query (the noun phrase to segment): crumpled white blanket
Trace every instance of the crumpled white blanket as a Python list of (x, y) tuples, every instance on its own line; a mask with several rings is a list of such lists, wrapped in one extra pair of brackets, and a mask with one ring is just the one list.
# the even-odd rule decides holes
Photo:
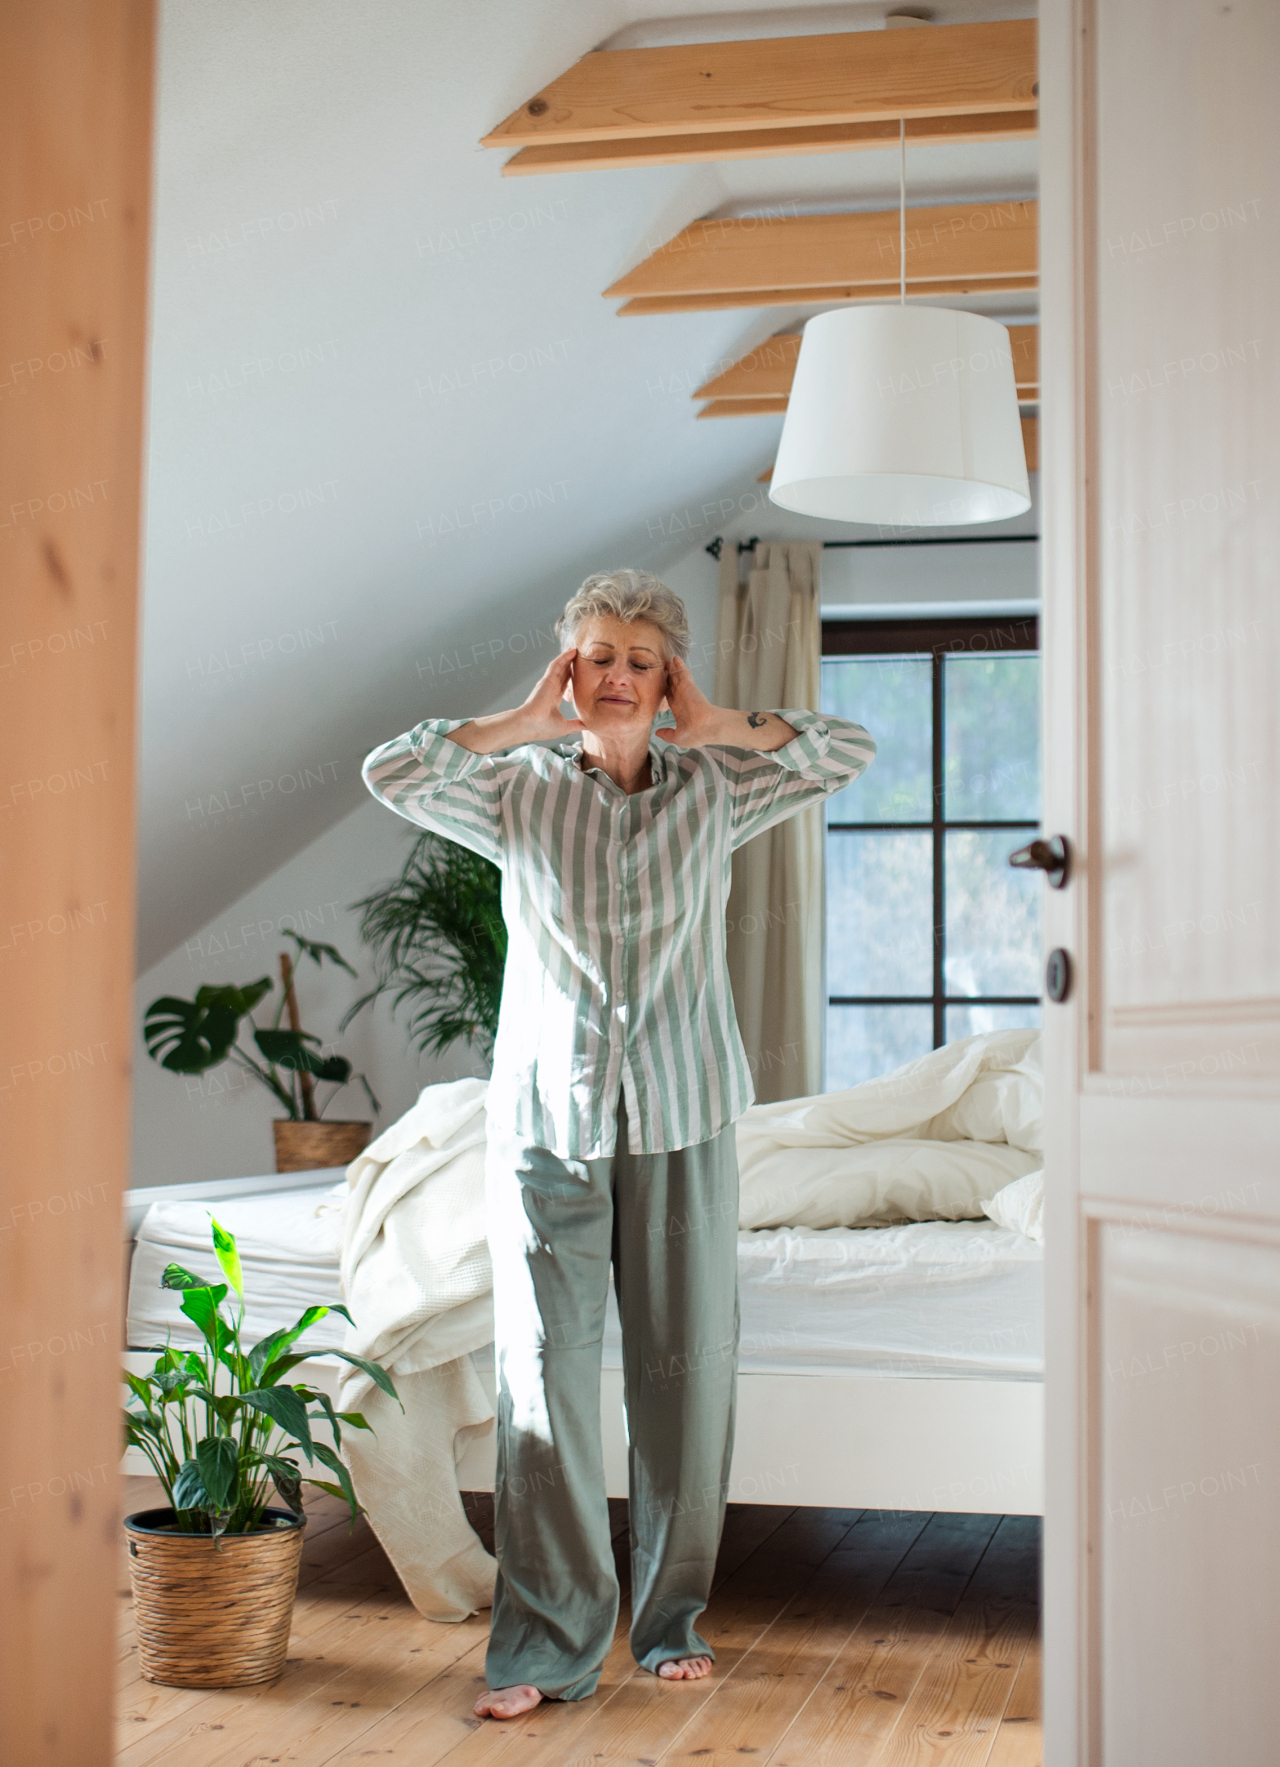
[(361, 1504), (418, 1611), (432, 1620), (457, 1622), (492, 1602), (495, 1565), (468, 1523), (458, 1492), (456, 1466), (472, 1433), (492, 1428), (493, 1411), (469, 1355), (493, 1339), (491, 1268), (486, 1237), (483, 1178), (487, 1081), (467, 1079), (425, 1088), (415, 1106), (369, 1146), (347, 1171), (349, 1191), (343, 1216), (341, 1275), (345, 1300), (358, 1324), (347, 1331), (344, 1348), (389, 1368), (404, 1410), (359, 1369), (348, 1366), (341, 1387), (341, 1409), (361, 1411), (375, 1433), (344, 1432), (344, 1454)]

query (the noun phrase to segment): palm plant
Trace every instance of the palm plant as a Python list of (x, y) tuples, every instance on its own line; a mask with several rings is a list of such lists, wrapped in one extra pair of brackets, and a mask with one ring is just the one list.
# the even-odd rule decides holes
[(427, 831), (414, 841), (398, 879), (352, 906), (362, 911), (361, 936), (372, 948), (376, 985), (351, 1007), (341, 1023), (344, 1030), (356, 1014), (384, 994), (391, 993), (393, 1009), (408, 1007), (410, 1033), (422, 1053), (438, 1055), (454, 1042), (464, 1039), (490, 1060), (496, 1034), (508, 937), (501, 909), (501, 875), (494, 863), (441, 836)]
[[(181, 1292), (180, 1310), (200, 1329), (206, 1347), (199, 1353), (165, 1344), (153, 1369), (144, 1376), (124, 1371), (137, 1405), (124, 1409), (125, 1439), (144, 1453), (162, 1483), (180, 1532), (220, 1535), (253, 1532), (259, 1525), (273, 1488), (295, 1514), (302, 1515), (301, 1488), (306, 1482), (347, 1501), (353, 1524), (360, 1510), (347, 1468), (337, 1455), (343, 1427), (369, 1429), (360, 1412), (336, 1412), (328, 1395), (311, 1385), (287, 1382), (285, 1377), (310, 1355), (334, 1355), (359, 1367), (393, 1398), (397, 1397), (391, 1377), (380, 1364), (339, 1349), (294, 1352), (296, 1340), (330, 1311), (352, 1320), (342, 1304), (309, 1306), (291, 1328), (277, 1330), (246, 1351), (240, 1340), (245, 1310), (242, 1268), (234, 1236), (213, 1220), (213, 1248), (227, 1282), (213, 1285), (175, 1263), (165, 1267), (161, 1286)], [(310, 1464), (318, 1460), (335, 1475), (330, 1481), (300, 1470), (299, 1454)], [(313, 1424), (328, 1425), (334, 1447), (315, 1439)], [(230, 1285), (239, 1304), (229, 1318), (222, 1313)]]

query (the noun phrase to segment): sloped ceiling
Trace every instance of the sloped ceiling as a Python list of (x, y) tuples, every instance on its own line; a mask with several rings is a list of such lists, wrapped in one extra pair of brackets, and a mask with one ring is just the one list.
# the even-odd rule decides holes
[[(789, 201), (819, 207), (882, 207), (897, 201), (897, 154), (884, 152), (508, 180), (478, 137), (578, 56), (646, 18), (647, 7), (615, 0), (271, 0), (170, 1), (163, 10), (157, 125), (141, 773), (140, 966), (145, 969), (360, 801), (359, 763), (369, 747), (428, 715), (465, 716), (513, 694), (550, 655), (549, 620), (587, 572), (627, 562), (656, 570), (729, 521), (773, 456), (779, 418), (696, 423), (688, 395), (707, 372), (802, 314), (730, 312), (620, 321), (598, 292), (692, 219)], [(911, 201), (1034, 195), (1035, 143), (911, 150)], [(802, 28), (878, 28), (884, 5), (789, 8)], [(956, 4), (934, 7), (937, 22), (1026, 15), (1029, 6)], [(726, 11), (699, 36), (754, 34)]]

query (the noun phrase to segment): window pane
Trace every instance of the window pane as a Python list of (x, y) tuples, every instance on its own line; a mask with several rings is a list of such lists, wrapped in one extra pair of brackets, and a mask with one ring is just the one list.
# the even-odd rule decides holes
[(1004, 830), (951, 830), (945, 834), (945, 892), (946, 914), (945, 981), (947, 995), (1039, 995), (1041, 991), (1041, 873), (1010, 869), (1007, 856), (1026, 835)]
[(945, 1034), (948, 1043), (975, 1035), (1010, 1029), (1039, 1028), (1042, 1022), (1042, 1006), (1036, 1004), (1020, 1006), (948, 1006), (945, 1011)]
[(901, 1065), (928, 1053), (932, 1047), (932, 1010), (929, 1006), (831, 1007), (827, 1009), (826, 1067), (825, 1090), (840, 1090), (889, 1072)]
[(932, 994), (932, 836), (926, 832), (830, 832), (827, 836), (827, 995), (928, 995)]
[(1039, 753), (1039, 700), (1040, 660), (1038, 656), (948, 654), (944, 659), (944, 705), (945, 743), (944, 766), (945, 815), (948, 820), (1038, 820), (1040, 815)]
[(853, 658), (823, 661), (821, 709), (863, 725), (877, 743), (877, 757), (864, 777), (827, 800), (827, 821), (929, 821), (932, 815), (931, 798), (932, 690), (930, 657)]

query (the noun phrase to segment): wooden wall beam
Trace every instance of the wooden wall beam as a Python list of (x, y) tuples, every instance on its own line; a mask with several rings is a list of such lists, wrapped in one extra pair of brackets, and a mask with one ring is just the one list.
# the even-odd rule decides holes
[[(762, 295), (793, 291), (795, 301), (852, 298), (858, 288), (878, 291), (897, 285), (899, 274), (899, 216), (896, 210), (796, 216), (757, 216), (703, 219), (686, 228), (604, 291), (606, 297), (642, 300)], [(1035, 280), (1037, 273), (1037, 203), (1018, 201), (931, 206), (907, 210), (906, 271), (908, 290), (966, 283), (1006, 288)]]
[[(721, 373), (703, 383), (691, 396), (694, 400), (707, 399), (720, 402), (758, 400), (763, 397), (786, 398), (789, 394), (799, 352), (801, 333), (778, 333), (746, 354)], [(1018, 395), (1022, 402), (1038, 399), (1038, 325), (1008, 327)]]
[(1035, 110), (1037, 102), (1036, 27), (1034, 20), (1010, 20), (905, 31), (861, 32), (589, 53), (509, 116), (483, 140), (485, 146), (506, 147), (751, 130), (917, 117)]
[(0, 604), (0, 935), (4, 1006), (0, 1021), (0, 1397), (0, 1753), (15, 1767), (105, 1767), (112, 1760), (119, 1524), (117, 1470), (120, 1457), (121, 1191), (127, 1182), (133, 1046), (135, 685), (154, 18), (149, 0), (0, 0), (7, 77), (0, 121), (0, 360), (6, 395), (0, 435), (0, 522), (5, 582)]
[[(825, 125), (617, 139), (601, 142), (547, 144), (523, 148), (502, 166), (502, 177), (738, 160), (896, 147), (899, 141), (898, 121), (879, 120)], [(1019, 141), (1037, 138), (1038, 114), (1035, 110), (909, 119), (906, 126), (907, 143), (912, 146), (943, 145), (983, 141)]]
[(741, 398), (729, 400), (714, 400), (697, 413), (698, 419), (771, 415), (784, 415), (789, 401), (786, 396), (761, 396), (752, 398)]

